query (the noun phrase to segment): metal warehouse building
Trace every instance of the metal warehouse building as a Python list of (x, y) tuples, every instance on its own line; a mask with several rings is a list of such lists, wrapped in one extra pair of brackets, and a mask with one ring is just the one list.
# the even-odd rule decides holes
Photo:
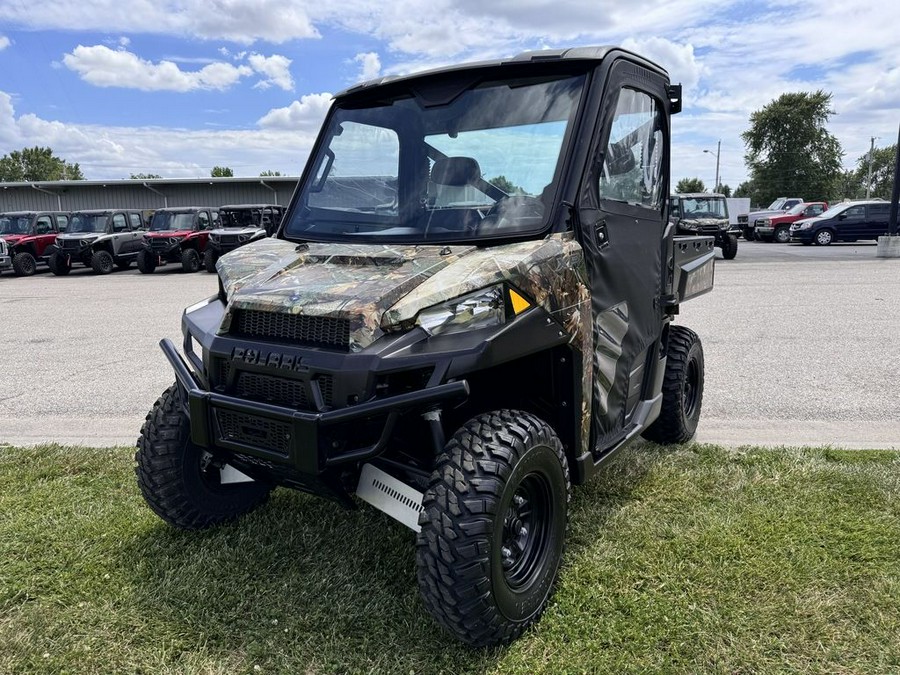
[(299, 177), (276, 177), (266, 176), (241, 178), (159, 179), (148, 180), (70, 181), (0, 183), (0, 212), (46, 210), (72, 211), (86, 209), (116, 208), (151, 209), (180, 206), (220, 206), (226, 204), (265, 203), (287, 205), (298, 182)]

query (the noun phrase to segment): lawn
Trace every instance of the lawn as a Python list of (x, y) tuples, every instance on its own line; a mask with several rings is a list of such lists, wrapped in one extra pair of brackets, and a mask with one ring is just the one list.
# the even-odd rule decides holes
[(900, 455), (888, 452), (817, 450), (726, 450), (712, 446), (686, 446), (672, 450), (645, 445), (626, 452), (589, 485), (575, 490), (566, 558), (557, 594), (539, 625), (511, 647), (472, 651), (448, 639), (420, 607), (415, 579), (413, 537), (409, 531), (368, 507), (351, 512), (288, 490), (278, 490), (269, 504), (239, 523), (203, 533), (182, 533), (165, 525), (143, 505), (133, 477), (131, 449), (0, 448), (0, 673), (226, 673), (699, 672), (885, 672), (900, 669)]

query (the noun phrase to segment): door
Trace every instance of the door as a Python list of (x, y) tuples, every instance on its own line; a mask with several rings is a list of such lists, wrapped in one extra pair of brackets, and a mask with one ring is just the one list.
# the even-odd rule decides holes
[(122, 256), (129, 255), (136, 255), (143, 245), (144, 224), (139, 212), (127, 212), (128, 223), (127, 234), (123, 233), (119, 239), (119, 243), (118, 255)]
[(581, 236), (591, 288), (594, 349), (593, 357), (592, 436), (595, 453), (609, 447), (618, 440), (643, 392), (647, 357), (659, 339), (663, 323), (659, 302), (662, 291), (662, 261), (665, 206), (668, 190), (667, 177), (668, 115), (664, 79), (628, 61), (614, 63), (605, 89), (600, 117), (593, 142), (593, 155), (581, 188), (580, 209)]
[(890, 205), (888, 202), (883, 204), (872, 204), (867, 206), (866, 233), (866, 238), (876, 239), (880, 236), (887, 234), (888, 228)]
[(866, 210), (864, 205), (857, 205), (848, 208), (836, 216), (835, 222), (836, 233), (836, 238), (841, 240), (865, 238), (867, 236), (866, 215)]

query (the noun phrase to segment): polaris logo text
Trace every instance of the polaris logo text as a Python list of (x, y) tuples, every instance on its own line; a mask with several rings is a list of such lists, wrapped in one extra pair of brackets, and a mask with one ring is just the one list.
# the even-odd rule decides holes
[(253, 349), (234, 348), (232, 352), (232, 361), (253, 365), (259, 365), (271, 368), (296, 372), (308, 372), (308, 366), (304, 365), (301, 357), (295, 357), (294, 355), (275, 352), (262, 351)]

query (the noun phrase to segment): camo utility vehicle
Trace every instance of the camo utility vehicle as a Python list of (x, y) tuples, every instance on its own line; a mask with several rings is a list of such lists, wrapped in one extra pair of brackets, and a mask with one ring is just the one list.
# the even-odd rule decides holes
[(37, 271), (38, 264), (46, 261), (55, 249), (55, 240), (58, 234), (66, 229), (69, 217), (67, 212), (45, 211), (41, 212), (21, 211), (0, 214), (0, 236), (6, 243), (6, 254), (0, 257), (0, 272), (11, 267), (17, 276), (31, 276)]
[(670, 219), (676, 225), (678, 234), (689, 235), (707, 235), (715, 237), (715, 246), (721, 248), (723, 258), (729, 260), (735, 258), (738, 248), (737, 231), (730, 231), (728, 208), (725, 196), (717, 193), (685, 193), (672, 195), (670, 199)]
[(138, 254), (137, 261), (139, 270), (146, 274), (153, 273), (157, 267), (171, 262), (180, 264), (185, 272), (196, 272), (200, 269), (203, 255), (206, 249), (210, 229), (219, 226), (218, 210), (206, 207), (180, 207), (158, 209), (153, 214), (148, 232), (144, 236), (142, 248)]
[(127, 269), (141, 250), (146, 224), (140, 210), (86, 210), (73, 213), (67, 231), (56, 238), (56, 249), (47, 261), (54, 275), (68, 275), (75, 261), (91, 269), (97, 274), (110, 274), (114, 268)]
[(284, 207), (276, 205), (262, 204), (249, 204), (245, 205), (226, 205), (219, 208), (221, 227), (210, 232), (203, 260), (205, 269), (211, 273), (216, 272), (216, 263), (221, 256), (243, 245), (271, 235), (280, 223), (284, 212)]
[(426, 608), (449, 632), (474, 646), (509, 642), (538, 619), (554, 589), (564, 545), (571, 484), (585, 483), (620, 447), (641, 434), (663, 443), (684, 442), (694, 434), (702, 403), (705, 361), (697, 334), (671, 322), (681, 302), (712, 288), (715, 256), (712, 237), (677, 237), (668, 217), (670, 114), (680, 110), (680, 92), (661, 67), (625, 50), (603, 47), (525, 53), (508, 61), (473, 64), (359, 85), (336, 96), (277, 236), (248, 245), (219, 260), (220, 292), (185, 310), (183, 357), (168, 339), (160, 343), (177, 379), (152, 407), (141, 430), (136, 457), (138, 483), (152, 510), (181, 529), (203, 528), (238, 517), (263, 503), (275, 485), (299, 489), (354, 507), (354, 494), (416, 531), (418, 580)]

